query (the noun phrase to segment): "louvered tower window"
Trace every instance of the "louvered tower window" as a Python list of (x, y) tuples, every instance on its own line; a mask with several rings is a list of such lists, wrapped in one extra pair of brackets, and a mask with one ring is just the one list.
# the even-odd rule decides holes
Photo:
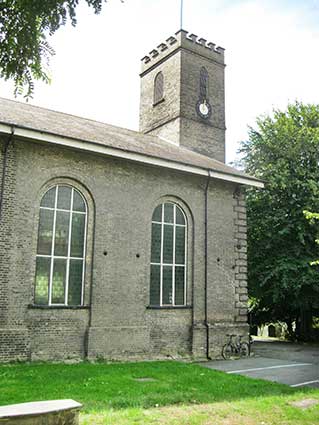
[(202, 67), (200, 73), (200, 96), (201, 100), (207, 99), (208, 97), (208, 90), (209, 78), (208, 73), (205, 67)]
[(150, 291), (150, 305), (155, 306), (181, 306), (186, 305), (186, 285), (187, 235), (187, 226), (185, 214), (177, 204), (167, 202), (157, 206), (153, 213), (152, 222), (151, 266)]
[(164, 77), (162, 72), (159, 72), (156, 76), (154, 82), (154, 105), (163, 100), (164, 94)]

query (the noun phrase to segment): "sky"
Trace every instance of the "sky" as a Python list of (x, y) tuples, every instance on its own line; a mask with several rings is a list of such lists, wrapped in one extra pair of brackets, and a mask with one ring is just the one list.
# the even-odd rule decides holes
[[(226, 74), (226, 162), (235, 161), (240, 142), (248, 138), (248, 126), (254, 127), (257, 116), (271, 113), (273, 109), (285, 109), (289, 102), (300, 101), (307, 103), (319, 103), (319, 0), (184, 0), (183, 28), (225, 48)], [(140, 78), (140, 59), (180, 29), (180, 0), (124, 0), (110, 0), (105, 4), (100, 15), (95, 15), (82, 0), (78, 9), (78, 25), (74, 28), (68, 25), (60, 29), (48, 40), (57, 53), (51, 60), (49, 70), (52, 80), (52, 84), (36, 83), (34, 97), (29, 103), (60, 111), (82, 116), (122, 127), (138, 130)], [(12, 83), (0, 81), (0, 96), (14, 99)], [(16, 100), (24, 101), (22, 97)]]

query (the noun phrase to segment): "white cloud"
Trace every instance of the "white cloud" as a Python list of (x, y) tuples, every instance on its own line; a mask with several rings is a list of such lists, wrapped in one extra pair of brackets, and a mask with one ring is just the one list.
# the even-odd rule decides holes
[[(296, 99), (306, 102), (319, 103), (319, 61), (318, 57), (319, 29), (314, 18), (318, 10), (318, 0), (311, 0), (300, 3), (292, 0), (271, 1), (265, 2), (249, 0), (185, 0), (185, 28), (226, 48), (226, 90), (227, 158), (233, 161), (239, 140), (247, 138), (247, 124), (253, 125), (257, 115), (270, 112), (273, 107), (285, 108), (288, 102)], [(34, 104), (96, 119), (129, 128), (138, 129), (139, 83), (140, 58), (179, 28), (179, 0), (126, 0), (124, 5), (118, 0), (109, 0), (100, 16), (94, 16), (87, 6), (79, 6), (78, 25), (75, 29), (69, 26), (58, 31), (51, 42), (58, 53), (51, 62), (52, 86), (37, 83)], [(0, 96), (12, 98), (12, 84), (0, 83)]]

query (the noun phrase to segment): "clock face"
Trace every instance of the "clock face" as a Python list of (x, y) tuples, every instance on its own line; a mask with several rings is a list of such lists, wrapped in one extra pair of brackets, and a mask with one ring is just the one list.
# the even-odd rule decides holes
[(199, 116), (204, 119), (209, 119), (211, 115), (212, 111), (211, 105), (209, 103), (205, 98), (204, 100), (200, 100), (197, 102), (196, 109)]
[(209, 112), (209, 109), (206, 103), (201, 103), (199, 106), (199, 110), (201, 114), (202, 115), (207, 116)]

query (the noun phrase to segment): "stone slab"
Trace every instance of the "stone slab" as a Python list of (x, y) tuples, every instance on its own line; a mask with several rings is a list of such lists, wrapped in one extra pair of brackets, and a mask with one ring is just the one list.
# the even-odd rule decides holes
[(0, 419), (11, 418), (16, 417), (35, 416), (47, 414), (61, 411), (74, 409), (78, 409), (83, 408), (81, 404), (73, 400), (54, 400), (50, 401), (45, 401), (24, 403), (9, 405), (0, 407)]

